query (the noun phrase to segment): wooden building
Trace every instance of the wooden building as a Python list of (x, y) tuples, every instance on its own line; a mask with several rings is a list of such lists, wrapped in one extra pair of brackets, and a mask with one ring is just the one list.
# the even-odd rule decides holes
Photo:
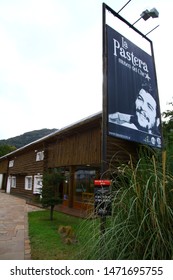
[[(32, 200), (39, 195), (40, 189), (42, 185), (42, 176), (47, 170), (60, 168), (65, 178), (62, 182), (60, 191), (63, 199), (63, 204), (69, 207), (80, 208), (85, 206), (84, 199), (93, 195), (94, 187), (93, 185), (94, 179), (99, 179), (101, 175), (102, 153), (102, 114), (99, 113), (72, 125), (64, 128), (14, 151), (0, 158), (0, 188), (5, 190), (6, 192), (24, 197), (29, 200)], [(127, 141), (107, 136), (106, 140), (107, 144), (106, 161), (107, 171), (105, 176), (110, 178), (112, 170), (115, 170), (119, 164), (129, 161), (129, 154), (135, 157), (137, 144)]]

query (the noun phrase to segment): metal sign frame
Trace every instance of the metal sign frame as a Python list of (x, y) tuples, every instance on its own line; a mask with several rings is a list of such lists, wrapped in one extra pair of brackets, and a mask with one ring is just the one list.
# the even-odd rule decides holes
[(108, 119), (107, 121), (108, 113), (108, 68), (107, 64), (108, 58), (107, 41), (106, 24), (106, 11), (110, 12), (113, 16), (117, 18), (124, 23), (134, 31), (144, 38), (146, 40), (149, 42), (151, 50), (151, 55), (153, 59), (153, 65), (155, 76), (156, 87), (158, 88), (156, 73), (155, 62), (154, 57), (153, 44), (151, 40), (126, 20), (104, 3), (102, 5), (102, 38), (103, 36), (102, 45), (102, 61), (103, 81), (103, 87), (102, 89), (103, 93), (102, 98), (103, 98), (102, 102), (103, 106), (102, 117), (102, 157), (101, 172), (103, 175), (107, 168), (106, 161), (107, 163), (107, 146), (108, 126)]

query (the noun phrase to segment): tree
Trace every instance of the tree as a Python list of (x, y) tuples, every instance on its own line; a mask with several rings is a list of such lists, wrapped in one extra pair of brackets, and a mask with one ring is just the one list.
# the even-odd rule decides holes
[[(169, 120), (172, 120), (173, 122), (173, 110), (169, 110), (171, 109), (167, 110), (166, 111), (162, 113), (163, 117), (167, 118), (168, 116)], [(173, 106), (173, 102), (170, 102), (167, 104)]]
[[(171, 109), (173, 108), (169, 109), (163, 112), (162, 115), (162, 117), (165, 119), (162, 121), (163, 127), (163, 133), (164, 137), (167, 137), (168, 134), (170, 134), (170, 132), (173, 132), (173, 109)], [(173, 107), (173, 102), (172, 102), (167, 103)]]
[(5, 155), (15, 150), (17, 149), (15, 148), (17, 147), (13, 146), (7, 144), (3, 144), (5, 145), (0, 145), (0, 157)]
[(44, 173), (43, 178), (43, 184), (41, 193), (42, 199), (41, 197), (41, 202), (44, 208), (45, 207), (50, 207), (50, 220), (53, 220), (53, 213), (55, 205), (60, 204), (62, 201), (62, 199), (60, 191), (60, 185), (63, 181), (64, 178), (60, 170), (55, 170), (48, 172)]
[(173, 172), (173, 108), (173, 102), (169, 102), (168, 105), (171, 106), (170, 109), (169, 109), (162, 113), (162, 117), (164, 118), (162, 122), (163, 130), (164, 145), (167, 152), (167, 168), (172, 174)]

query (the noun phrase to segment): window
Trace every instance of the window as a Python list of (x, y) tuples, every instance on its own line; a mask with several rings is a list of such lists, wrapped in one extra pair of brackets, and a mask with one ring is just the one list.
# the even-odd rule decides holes
[(9, 167), (13, 167), (14, 165), (14, 160), (10, 160), (9, 163)]
[(28, 190), (32, 190), (32, 176), (26, 176), (25, 179), (25, 189)]
[(42, 179), (43, 181), (42, 176), (43, 175), (35, 175), (34, 178), (34, 184), (33, 193), (36, 194), (41, 194), (42, 184)]
[(76, 188), (75, 198), (78, 202), (79, 201), (82, 199), (82, 193), (93, 193), (94, 191), (94, 180), (96, 176), (96, 171), (94, 170), (79, 170), (75, 172)]
[(11, 188), (16, 188), (16, 177), (14, 176), (9, 175), (8, 177), (7, 184), (6, 193), (10, 193), (11, 192)]
[(44, 159), (44, 151), (39, 151), (41, 152), (37, 152), (36, 157), (36, 161), (40, 161)]
[(13, 176), (11, 178), (11, 188), (16, 188), (16, 178), (17, 177)]

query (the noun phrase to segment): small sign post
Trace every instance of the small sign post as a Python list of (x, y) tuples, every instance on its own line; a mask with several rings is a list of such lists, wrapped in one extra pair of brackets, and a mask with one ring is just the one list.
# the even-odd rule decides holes
[(110, 180), (95, 180), (94, 183), (94, 202), (95, 214), (101, 216), (101, 217), (110, 216), (111, 214), (112, 209), (111, 204), (111, 194), (110, 190), (111, 182)]
[(104, 252), (104, 244), (105, 244), (104, 240), (104, 236), (106, 225), (106, 216), (110, 216), (112, 211), (112, 208), (111, 203), (112, 205), (111, 196), (111, 189), (110, 191), (111, 185), (111, 181), (109, 180), (94, 180), (94, 204), (95, 214), (99, 216), (100, 216), (100, 249), (102, 256)]

